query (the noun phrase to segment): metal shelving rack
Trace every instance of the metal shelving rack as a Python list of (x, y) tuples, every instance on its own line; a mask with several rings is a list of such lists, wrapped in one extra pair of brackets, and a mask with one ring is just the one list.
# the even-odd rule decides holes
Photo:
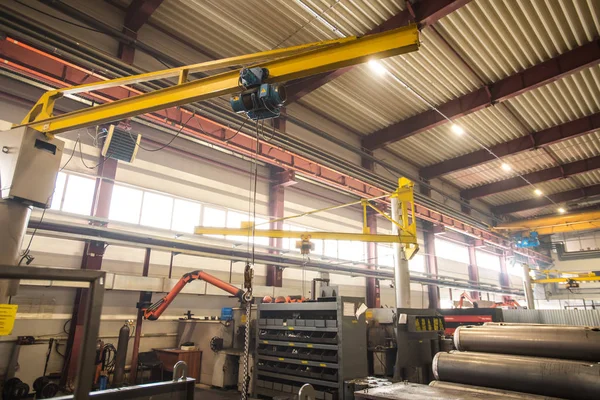
[(364, 298), (352, 297), (336, 297), (334, 298), (322, 298), (315, 302), (283, 304), (258, 304), (256, 353), (254, 373), (254, 394), (271, 397), (296, 394), (304, 383), (310, 383), (315, 387), (317, 400), (343, 400), (344, 381), (367, 376), (367, 363), (357, 360), (366, 360), (367, 350), (365, 313), (356, 318), (356, 311), (360, 305), (364, 303)]

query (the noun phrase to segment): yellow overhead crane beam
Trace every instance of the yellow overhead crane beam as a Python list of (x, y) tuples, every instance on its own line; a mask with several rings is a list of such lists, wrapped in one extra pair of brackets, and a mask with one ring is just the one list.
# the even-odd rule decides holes
[(527, 233), (534, 231), (541, 235), (546, 235), (558, 233), (571, 232), (596, 229), (600, 229), (600, 210), (596, 211), (592, 211), (579, 213), (568, 214), (518, 221), (493, 228), (497, 231), (503, 231), (511, 233), (523, 232)]
[[(222, 228), (196, 227), (194, 234), (211, 235), (252, 236), (261, 237), (299, 239), (298, 247), (302, 250), (302, 254), (309, 254), (310, 239), (339, 240), (359, 241), (383, 243), (397, 243), (403, 246), (407, 259), (411, 259), (418, 252), (417, 234), (414, 203), (414, 183), (406, 178), (399, 178), (398, 183), (398, 189), (386, 196), (381, 196), (370, 199), (363, 199), (353, 202), (278, 219), (269, 222), (287, 220), (317, 213), (359, 204), (363, 206), (363, 233), (325, 232), (315, 231), (311, 232), (256, 229), (260, 224), (243, 223), (241, 228)], [(371, 208), (398, 227), (398, 235), (371, 234), (367, 225), (367, 208)], [(400, 206), (400, 221), (396, 221), (369, 201), (382, 197), (398, 198)]]
[[(242, 90), (239, 83), (240, 71), (236, 69), (188, 82), (189, 73), (213, 70), (233, 66), (244, 66), (253, 65), (268, 69), (269, 73), (266, 83), (277, 83), (306, 77), (325, 72), (366, 62), (372, 59), (380, 59), (418, 50), (419, 46), (419, 33), (415, 24), (400, 28), (362, 37), (352, 37), (269, 51), (177, 68), (50, 91), (44, 94), (22, 122), (21, 126), (27, 126), (44, 133), (50, 138), (57, 134), (74, 129), (102, 124), (129, 118), (142, 114), (235, 93)], [(167, 78), (179, 76), (178, 83), (170, 87), (56, 116), (53, 113), (55, 101), (64, 95), (91, 91)]]
[[(544, 275), (547, 277), (533, 280), (532, 279), (532, 283), (544, 284), (553, 283), (566, 283), (566, 284), (574, 282), (593, 282), (600, 281), (600, 275), (598, 275), (594, 272), (561, 271), (556, 270), (543, 270), (535, 272)], [(573, 275), (568, 277), (563, 276), (561, 277), (550, 277), (554, 274), (560, 274)]]

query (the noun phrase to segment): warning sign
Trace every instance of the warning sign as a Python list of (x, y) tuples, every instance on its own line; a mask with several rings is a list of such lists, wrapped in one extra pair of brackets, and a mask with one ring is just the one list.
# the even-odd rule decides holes
[(17, 311), (18, 305), (4, 304), (0, 304), (0, 336), (5, 336), (10, 335), (13, 329)]

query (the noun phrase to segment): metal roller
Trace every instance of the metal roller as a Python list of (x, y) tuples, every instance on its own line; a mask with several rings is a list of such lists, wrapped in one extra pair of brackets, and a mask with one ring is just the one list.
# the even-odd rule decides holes
[(600, 328), (577, 326), (555, 326), (533, 325), (522, 326), (512, 325), (485, 325), (481, 326), (459, 326), (454, 333), (454, 343), (457, 350), (464, 351), (471, 351), (544, 357), (577, 360), (600, 361)]
[(560, 400), (560, 398), (534, 395), (527, 393), (517, 392), (500, 389), (495, 389), (484, 387), (468, 385), (463, 384), (439, 381), (432, 381), (429, 386), (445, 389), (450, 389), (465, 392), (482, 394), (487, 395), (499, 395), (508, 399), (518, 399), (541, 400)]
[(458, 352), (454, 351), (449, 353), (438, 353), (434, 358), (432, 365), (435, 378), (443, 381), (515, 391), (540, 395), (553, 396), (574, 400), (595, 400), (600, 399), (600, 364), (577, 361), (487, 353)]

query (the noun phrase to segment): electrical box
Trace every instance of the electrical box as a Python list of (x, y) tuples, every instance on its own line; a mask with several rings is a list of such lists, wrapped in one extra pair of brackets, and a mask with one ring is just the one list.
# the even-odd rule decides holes
[(20, 200), (42, 208), (48, 208), (54, 191), (57, 174), (59, 170), (64, 148), (64, 142), (55, 138), (50, 140), (42, 133), (27, 127), (21, 127), (0, 133), (0, 189), (2, 199), (11, 199)]

